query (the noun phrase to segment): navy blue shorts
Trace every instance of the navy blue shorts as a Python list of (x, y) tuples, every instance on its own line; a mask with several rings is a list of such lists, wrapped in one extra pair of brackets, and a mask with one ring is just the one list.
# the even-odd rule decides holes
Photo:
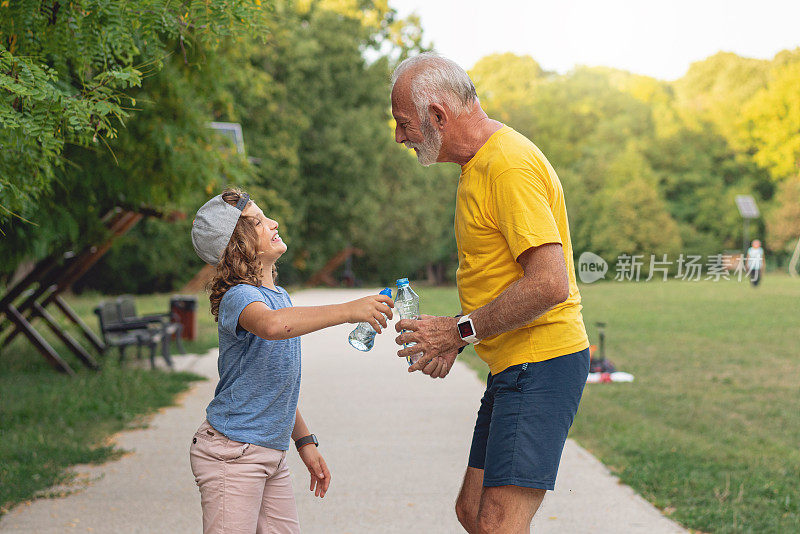
[(589, 348), (582, 351), (540, 362), (532, 362), (512, 366), (493, 376), (489, 374), (485, 393), (482, 399), (473, 436), (468, 466), (484, 470), (484, 486), (512, 485), (549, 490), (553, 490), (564, 443), (578, 408), (589, 370)]

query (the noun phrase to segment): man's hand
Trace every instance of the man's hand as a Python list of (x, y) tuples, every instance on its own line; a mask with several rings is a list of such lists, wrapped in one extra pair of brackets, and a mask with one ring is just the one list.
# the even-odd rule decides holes
[(420, 354), (419, 360), (409, 367), (409, 372), (421, 370), (426, 374), (434, 378), (438, 377), (442, 378), (447, 375), (456, 358), (458, 349), (465, 344), (458, 333), (457, 318), (422, 315), (418, 320), (404, 319), (397, 322), (395, 329), (399, 332), (406, 331), (396, 338), (396, 344), (416, 343), (415, 345), (399, 350), (397, 354), (400, 358)]
[(323, 498), (325, 495), (331, 483), (331, 474), (323, 458), (319, 452), (317, 447), (311, 444), (300, 447), (299, 456), (310, 472), (310, 491), (314, 492), (317, 497)]
[[(421, 369), (422, 373), (428, 375), (432, 378), (444, 378), (449, 373), (458, 354), (457, 352), (454, 352), (445, 356), (439, 356), (432, 359), (430, 361), (425, 367)], [(413, 365), (409, 367), (409, 372), (413, 372), (415, 370)]]

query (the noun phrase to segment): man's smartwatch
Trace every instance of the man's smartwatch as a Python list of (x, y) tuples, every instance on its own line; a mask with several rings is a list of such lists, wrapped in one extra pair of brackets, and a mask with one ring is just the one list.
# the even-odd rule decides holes
[(460, 317), (457, 326), (461, 339), (466, 342), (476, 345), (481, 341), (477, 338), (474, 326), (469, 314)]
[(317, 437), (313, 434), (309, 434), (311, 435), (306, 436), (295, 441), (295, 445), (298, 451), (305, 445), (313, 444), (318, 448), (319, 444)]

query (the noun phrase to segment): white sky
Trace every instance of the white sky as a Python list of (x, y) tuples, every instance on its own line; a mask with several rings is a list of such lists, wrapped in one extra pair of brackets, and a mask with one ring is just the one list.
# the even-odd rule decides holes
[(746, 57), (771, 58), (779, 50), (800, 47), (800, 0), (670, 0), (528, 0), (388, 0), (402, 17), (414, 12), (420, 15), (427, 43), (432, 41), (437, 51), (453, 59), (468, 70), (483, 56), (497, 52), (511, 52), (530, 55), (545, 69), (565, 73), (577, 65), (608, 66), (671, 81), (684, 75), (691, 62), (703, 59), (719, 51), (730, 51)]

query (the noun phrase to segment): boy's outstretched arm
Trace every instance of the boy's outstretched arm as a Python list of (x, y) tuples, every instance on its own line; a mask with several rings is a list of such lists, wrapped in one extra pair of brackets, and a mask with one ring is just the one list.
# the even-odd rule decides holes
[(387, 327), (387, 317), (391, 319), (393, 302), (391, 298), (384, 295), (372, 295), (342, 304), (318, 306), (282, 308), (274, 311), (262, 302), (254, 302), (245, 307), (239, 317), (239, 326), (248, 331), (264, 339), (271, 340), (287, 339), (299, 336), (328, 327), (346, 323), (369, 322), (377, 332), (381, 333), (381, 327)]

